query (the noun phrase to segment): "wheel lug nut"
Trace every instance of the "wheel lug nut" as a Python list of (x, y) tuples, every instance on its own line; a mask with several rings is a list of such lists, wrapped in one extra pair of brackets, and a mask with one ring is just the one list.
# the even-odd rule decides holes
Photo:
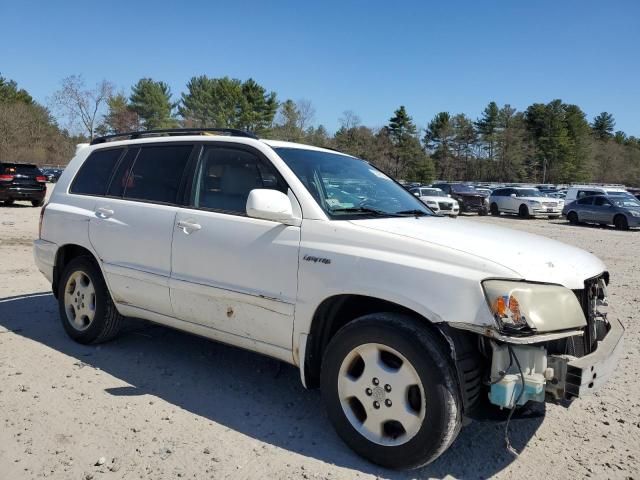
[(379, 380), (378, 379), (374, 377), (372, 381), (373, 385), (377, 386), (379, 384)]
[(392, 405), (392, 401), (389, 399), (387, 399), (385, 400), (385, 404), (387, 407), (391, 407)]
[(372, 390), (370, 388), (366, 388), (366, 390), (365, 391), (368, 396), (371, 396), (372, 394)]
[(373, 404), (373, 405), (375, 409), (379, 409), (380, 407), (380, 405), (378, 401), (374, 401)]
[(392, 389), (390, 385), (388, 384), (386, 384), (385, 387), (384, 386), (386, 392), (391, 392)]

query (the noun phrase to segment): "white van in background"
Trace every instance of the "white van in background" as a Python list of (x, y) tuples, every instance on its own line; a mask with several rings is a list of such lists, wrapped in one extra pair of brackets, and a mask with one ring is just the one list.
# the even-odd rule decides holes
[(630, 195), (626, 188), (618, 185), (610, 185), (612, 186), (605, 185), (599, 186), (587, 185), (579, 186), (573, 186), (568, 189), (565, 199), (565, 204), (568, 204), (576, 200), (586, 196), (597, 195)]

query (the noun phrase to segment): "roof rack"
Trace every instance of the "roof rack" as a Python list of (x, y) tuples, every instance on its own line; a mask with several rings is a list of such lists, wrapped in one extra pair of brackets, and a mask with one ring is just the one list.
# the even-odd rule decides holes
[(225, 134), (231, 136), (259, 139), (254, 133), (238, 129), (228, 128), (174, 128), (172, 129), (162, 129), (142, 131), (128, 132), (121, 133), (97, 137), (91, 141), (90, 145), (102, 144), (117, 139), (137, 139), (146, 137), (161, 136), (199, 135), (214, 134)]

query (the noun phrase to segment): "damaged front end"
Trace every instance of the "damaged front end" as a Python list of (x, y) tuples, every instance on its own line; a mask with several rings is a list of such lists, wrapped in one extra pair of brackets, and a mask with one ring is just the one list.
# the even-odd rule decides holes
[(548, 397), (558, 400), (569, 400), (594, 391), (607, 381), (614, 372), (622, 350), (624, 329), (618, 319), (608, 319), (606, 309), (608, 276), (606, 272), (584, 282), (584, 289), (570, 291), (559, 286), (501, 281), (489, 281), (484, 285), (487, 301), (496, 321), (496, 328), (483, 328), (460, 325), (453, 326), (481, 333), (481, 349), (491, 366), (485, 381), (490, 402), (501, 407), (510, 408), (531, 401), (543, 401)]

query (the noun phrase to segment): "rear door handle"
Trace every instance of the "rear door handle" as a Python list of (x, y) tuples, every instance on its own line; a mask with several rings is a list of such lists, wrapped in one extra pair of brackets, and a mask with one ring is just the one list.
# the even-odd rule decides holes
[(184, 232), (182, 233), (188, 234), (192, 233), (201, 229), (201, 225), (192, 220), (182, 220), (177, 222), (176, 226)]
[(98, 207), (96, 210), (96, 215), (101, 218), (109, 218), (114, 215), (115, 211), (111, 209), (106, 207)]

